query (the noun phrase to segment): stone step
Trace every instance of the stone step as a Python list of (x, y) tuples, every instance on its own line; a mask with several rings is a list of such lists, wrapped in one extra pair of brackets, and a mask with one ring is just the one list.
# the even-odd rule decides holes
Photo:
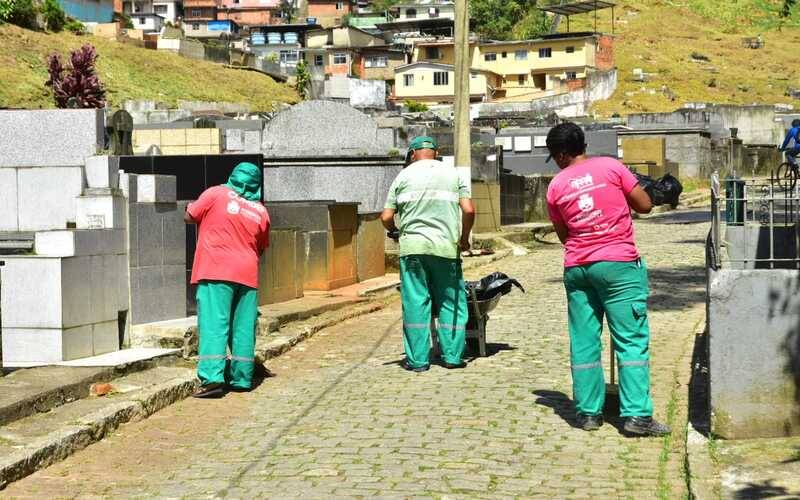
[[(17, 370), (0, 379), (0, 428), (13, 422), (36, 414), (49, 411), (62, 405), (86, 398), (90, 392), (90, 386), (94, 383), (106, 383), (131, 374), (161, 366), (174, 365), (179, 359), (180, 352), (166, 352), (147, 355), (146, 359), (116, 363), (110, 366), (79, 366), (81, 361), (90, 361), (94, 358), (64, 363), (71, 366), (47, 366)], [(127, 350), (118, 352), (125, 354)]]
[(161, 366), (130, 374), (111, 381), (111, 392), (106, 395), (89, 397), (55, 407), (49, 411), (29, 416), (0, 427), (0, 490), (12, 482), (59, 461), (95, 442), (100, 440), (126, 422), (144, 419), (163, 408), (191, 394), (196, 386), (195, 371), (187, 367), (169, 367)]

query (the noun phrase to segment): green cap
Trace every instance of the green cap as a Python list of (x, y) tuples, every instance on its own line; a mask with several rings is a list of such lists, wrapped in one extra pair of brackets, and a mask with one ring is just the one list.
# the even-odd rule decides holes
[(431, 137), (427, 136), (419, 136), (414, 138), (409, 145), (409, 150), (413, 151), (423, 149), (431, 149), (435, 150), (438, 149), (438, 145), (435, 139)]

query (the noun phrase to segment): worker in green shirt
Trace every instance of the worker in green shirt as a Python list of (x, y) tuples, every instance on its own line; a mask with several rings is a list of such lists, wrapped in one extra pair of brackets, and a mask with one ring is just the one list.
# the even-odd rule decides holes
[(459, 251), (469, 250), (469, 235), (474, 222), (475, 214), (468, 184), (461, 180), (456, 169), (437, 160), (437, 143), (433, 138), (424, 136), (413, 139), (409, 147), (412, 152), (412, 163), (401, 172), (391, 185), (381, 219), (388, 232), (399, 231), (401, 292), (403, 311), (405, 359), (403, 365), (407, 370), (421, 372), (429, 369), (430, 333), (432, 309), (436, 311), (438, 319), (437, 333), (445, 368), (464, 368), (463, 356), (468, 311)]

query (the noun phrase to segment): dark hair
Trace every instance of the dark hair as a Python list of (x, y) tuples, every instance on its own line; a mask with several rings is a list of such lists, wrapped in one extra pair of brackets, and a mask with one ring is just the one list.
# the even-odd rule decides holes
[(792, 122), (792, 127), (800, 127), (800, 119), (794, 119)]
[(549, 132), (546, 139), (546, 145), (550, 153), (553, 155), (560, 153), (566, 153), (572, 156), (578, 156), (585, 153), (586, 149), (585, 135), (580, 127), (574, 123), (570, 122), (566, 122), (553, 127)]

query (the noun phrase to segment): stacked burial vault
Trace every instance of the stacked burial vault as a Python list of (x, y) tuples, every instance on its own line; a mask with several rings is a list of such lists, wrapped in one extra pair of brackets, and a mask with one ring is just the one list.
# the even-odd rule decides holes
[[(3, 367), (17, 367), (70, 360), (115, 351), (126, 343), (131, 307), (131, 284), (129, 266), (128, 202), (119, 187), (118, 158), (100, 155), (104, 146), (105, 118), (103, 110), (54, 110), (50, 111), (0, 111), (0, 223), (0, 236), (33, 241), (33, 247), (13, 255), (4, 255), (0, 299)], [(182, 268), (186, 257), (173, 258)], [(180, 306), (185, 312), (185, 298), (183, 294)], [(173, 193), (172, 210), (177, 211)]]

